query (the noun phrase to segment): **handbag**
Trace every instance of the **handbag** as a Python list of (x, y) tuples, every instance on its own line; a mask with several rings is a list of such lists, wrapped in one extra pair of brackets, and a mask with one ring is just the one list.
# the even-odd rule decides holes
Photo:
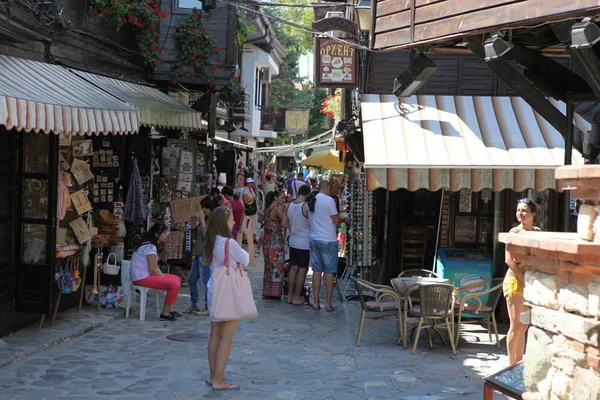
[[(256, 200), (254, 200), (253, 203), (249, 204), (244, 203), (245, 211), (245, 215), (248, 216), (252, 216), (258, 213), (258, 209)], [(242, 194), (242, 199), (243, 201), (243, 196), (244, 192)]]
[(229, 241), (232, 239), (227, 239), (225, 246), (225, 259), (223, 267), (214, 268), (212, 272), (212, 294), (210, 304), (210, 314), (212, 318), (221, 321), (227, 321), (251, 318), (258, 316), (258, 314), (252, 292), (250, 281), (247, 274), (238, 262), (233, 268), (229, 264)]

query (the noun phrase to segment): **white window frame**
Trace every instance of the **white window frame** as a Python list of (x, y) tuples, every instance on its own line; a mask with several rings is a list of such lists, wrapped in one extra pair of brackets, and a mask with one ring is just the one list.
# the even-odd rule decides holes
[[(173, 0), (173, 9), (175, 12), (184, 13), (189, 13), (194, 8), (201, 10), (203, 9), (201, 0)], [(182, 1), (187, 1), (185, 2), (192, 1), (197, 1), (198, 5), (189, 7), (185, 6), (181, 6), (180, 3)]]

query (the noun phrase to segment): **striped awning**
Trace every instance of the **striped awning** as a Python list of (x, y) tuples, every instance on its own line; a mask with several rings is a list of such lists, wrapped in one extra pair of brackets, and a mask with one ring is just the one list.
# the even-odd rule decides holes
[(203, 128), (202, 121), (202, 113), (195, 110), (182, 104), (166, 94), (155, 88), (139, 84), (119, 80), (76, 70), (70, 70), (75, 74), (109, 93), (138, 110), (139, 114), (140, 125), (152, 126), (161, 128), (184, 129), (199, 130)]
[[(554, 177), (554, 169), (564, 164), (564, 140), (560, 133), (530, 107), (523, 99), (516, 97), (435, 96), (413, 96), (399, 101), (394, 95), (364, 95), (362, 101), (362, 111), (365, 158), (369, 190), (380, 188), (395, 190), (402, 188), (412, 191), (423, 189), (434, 191), (444, 188), (453, 191), (467, 188), (477, 191), (487, 188), (496, 191), (511, 189), (518, 191), (533, 189), (540, 191), (548, 189), (560, 190)], [(576, 116), (576, 125), (584, 132), (589, 131), (589, 124), (583, 118)], [(573, 149), (572, 164), (584, 164), (581, 154)], [(563, 103), (553, 102), (557, 108), (565, 108)]]
[(63, 67), (40, 62), (0, 55), (0, 125), (10, 129), (40, 132), (73, 135), (110, 134), (128, 134), (139, 131), (138, 114), (136, 110), (108, 93), (80, 78)]

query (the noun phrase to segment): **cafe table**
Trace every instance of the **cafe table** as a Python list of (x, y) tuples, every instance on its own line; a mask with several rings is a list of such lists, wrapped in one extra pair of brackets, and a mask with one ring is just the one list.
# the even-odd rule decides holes
[[(403, 333), (402, 337), (404, 348), (407, 348), (408, 337), (407, 336), (408, 331), (407, 322), (409, 309), (412, 310), (414, 301), (417, 299), (411, 299), (410, 294), (418, 290), (420, 286), (430, 284), (449, 284), (453, 285), (453, 281), (445, 278), (425, 277), (398, 277), (390, 280), (392, 286), (401, 299), (402, 303), (402, 319), (401, 323), (403, 328)], [(400, 339), (397, 343), (400, 344)]]

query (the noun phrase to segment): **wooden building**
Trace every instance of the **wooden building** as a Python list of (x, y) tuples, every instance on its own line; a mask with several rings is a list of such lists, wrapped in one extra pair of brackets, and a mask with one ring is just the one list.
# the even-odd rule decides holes
[[(600, 13), (598, 1), (561, 2), (529, 0), (478, 1), (462, 0), (372, 0), (371, 5), (371, 26), (369, 34), (370, 62), (361, 64), (367, 70), (362, 101), (362, 129), (369, 189), (375, 190), (380, 205), (379, 246), (382, 282), (400, 273), (402, 226), (429, 226), (427, 268), (432, 268), (434, 247), (474, 247), (487, 249), (495, 258), (494, 275), (501, 276), (505, 270), (501, 246), (496, 245), (493, 238), (512, 227), (516, 199), (529, 196), (541, 201), (545, 212), (538, 219), (544, 230), (569, 229), (573, 203), (546, 179), (549, 171), (564, 163), (581, 163), (595, 160), (600, 150), (598, 134), (598, 63), (594, 53), (600, 30), (593, 21), (582, 20)], [(478, 138), (481, 152), (507, 151), (513, 161), (476, 161), (477, 154), (468, 153), (470, 138)], [(427, 66), (433, 66), (424, 79), (415, 65), (421, 57), (428, 59)], [(555, 154), (544, 170), (533, 168), (546, 163), (534, 155), (547, 151)], [(475, 221), (470, 235), (456, 231), (465, 219)], [(398, 80), (407, 87), (416, 80), (415, 90), (402, 93)], [(426, 154), (435, 154), (440, 147), (446, 149), (435, 159), (426, 160)], [(459, 203), (468, 198), (473, 207), (467, 212)], [(459, 161), (452, 159), (457, 153), (465, 156)], [(522, 148), (534, 158), (524, 154), (516, 155)], [(385, 111), (394, 102), (397, 109)], [(508, 180), (499, 176), (510, 172)], [(413, 82), (401, 82), (408, 76)], [(496, 127), (488, 131), (490, 122)]]

